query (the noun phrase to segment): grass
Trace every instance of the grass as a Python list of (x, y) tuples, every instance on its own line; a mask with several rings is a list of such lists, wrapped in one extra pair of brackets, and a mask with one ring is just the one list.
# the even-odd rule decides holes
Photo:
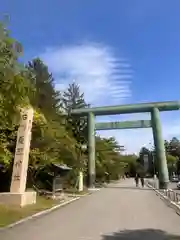
[(48, 209), (60, 203), (60, 201), (59, 200), (55, 200), (44, 198), (46, 197), (37, 196), (37, 200), (36, 204), (29, 205), (24, 207), (10, 206), (0, 204), (0, 228), (4, 227), (10, 224), (20, 220), (24, 218), (34, 214), (41, 211)]

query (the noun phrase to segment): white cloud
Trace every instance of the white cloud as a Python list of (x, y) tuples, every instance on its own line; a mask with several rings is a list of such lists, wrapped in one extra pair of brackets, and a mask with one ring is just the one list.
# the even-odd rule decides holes
[(93, 105), (101, 105), (120, 104), (125, 101), (131, 96), (130, 85), (132, 74), (130, 64), (116, 57), (112, 49), (106, 46), (99, 44), (91, 43), (86, 44), (76, 45), (64, 46), (58, 48), (50, 48), (46, 50), (46, 52), (41, 55), (42, 59), (47, 63), (50, 69), (55, 75), (58, 80), (56, 85), (59, 89), (63, 89), (67, 87), (73, 80), (79, 84), (82, 91), (85, 95), (87, 102)]
[[(74, 79), (79, 84), (82, 91), (85, 95), (87, 102), (97, 106), (104, 105), (112, 105), (125, 103), (130, 100), (131, 96), (130, 85), (133, 73), (128, 62), (124, 61), (121, 59), (117, 58), (112, 49), (104, 45), (91, 43), (87, 43), (87, 44), (63, 46), (58, 48), (49, 48), (40, 56), (48, 65), (56, 80), (56, 87), (63, 91)], [(137, 130), (128, 130), (102, 131), (99, 133), (103, 136), (115, 136), (121, 145), (124, 145), (129, 152), (138, 152), (142, 145), (152, 142), (152, 129), (139, 129)], [(174, 136), (180, 136), (180, 116), (176, 117), (173, 112), (169, 116), (173, 116), (169, 119), (167, 115), (161, 114), (166, 117), (162, 117), (164, 138), (168, 139)], [(98, 117), (96, 121), (120, 121), (135, 120), (150, 119), (149, 114), (127, 114), (129, 115)]]

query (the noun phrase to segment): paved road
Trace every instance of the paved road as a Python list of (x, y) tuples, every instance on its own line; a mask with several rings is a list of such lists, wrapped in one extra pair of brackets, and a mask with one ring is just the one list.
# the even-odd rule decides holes
[(136, 189), (133, 184), (133, 180), (129, 179), (117, 184), (112, 184), (107, 188), (86, 197), (84, 197), (77, 201), (45, 216), (25, 223), (8, 230), (0, 232), (0, 239), (3, 240), (37, 240), (95, 240), (142, 239), (150, 240), (173, 239), (169, 236), (173, 234), (179, 236), (179, 237), (174, 239), (180, 239), (180, 218), (172, 209), (166, 206), (152, 190), (146, 189)]
[(175, 182), (170, 182), (169, 184), (169, 188), (180, 194), (180, 191), (177, 187), (177, 183)]

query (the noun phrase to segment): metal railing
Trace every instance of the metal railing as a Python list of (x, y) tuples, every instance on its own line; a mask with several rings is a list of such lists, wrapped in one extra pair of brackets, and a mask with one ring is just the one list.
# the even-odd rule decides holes
[(174, 202), (178, 204), (180, 204), (180, 193), (178, 193), (171, 189), (166, 189), (168, 190), (160, 190), (161, 194), (162, 192), (164, 196), (166, 196), (169, 200)]
[(159, 189), (158, 186), (158, 181), (156, 180), (152, 181), (148, 181), (147, 179), (146, 183), (150, 185), (157, 190), (164, 196), (169, 200), (175, 203), (180, 205), (180, 193), (177, 192), (171, 189), (166, 189), (168, 190), (163, 189)]

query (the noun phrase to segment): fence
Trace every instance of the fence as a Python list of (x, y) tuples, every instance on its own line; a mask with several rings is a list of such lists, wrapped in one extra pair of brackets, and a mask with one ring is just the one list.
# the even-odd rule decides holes
[(171, 189), (163, 190), (164, 189), (159, 189), (158, 184), (158, 180), (150, 181), (147, 180), (146, 183), (155, 189), (159, 191), (157, 192), (159, 192), (169, 200), (175, 203), (180, 205), (180, 193), (177, 192)]

